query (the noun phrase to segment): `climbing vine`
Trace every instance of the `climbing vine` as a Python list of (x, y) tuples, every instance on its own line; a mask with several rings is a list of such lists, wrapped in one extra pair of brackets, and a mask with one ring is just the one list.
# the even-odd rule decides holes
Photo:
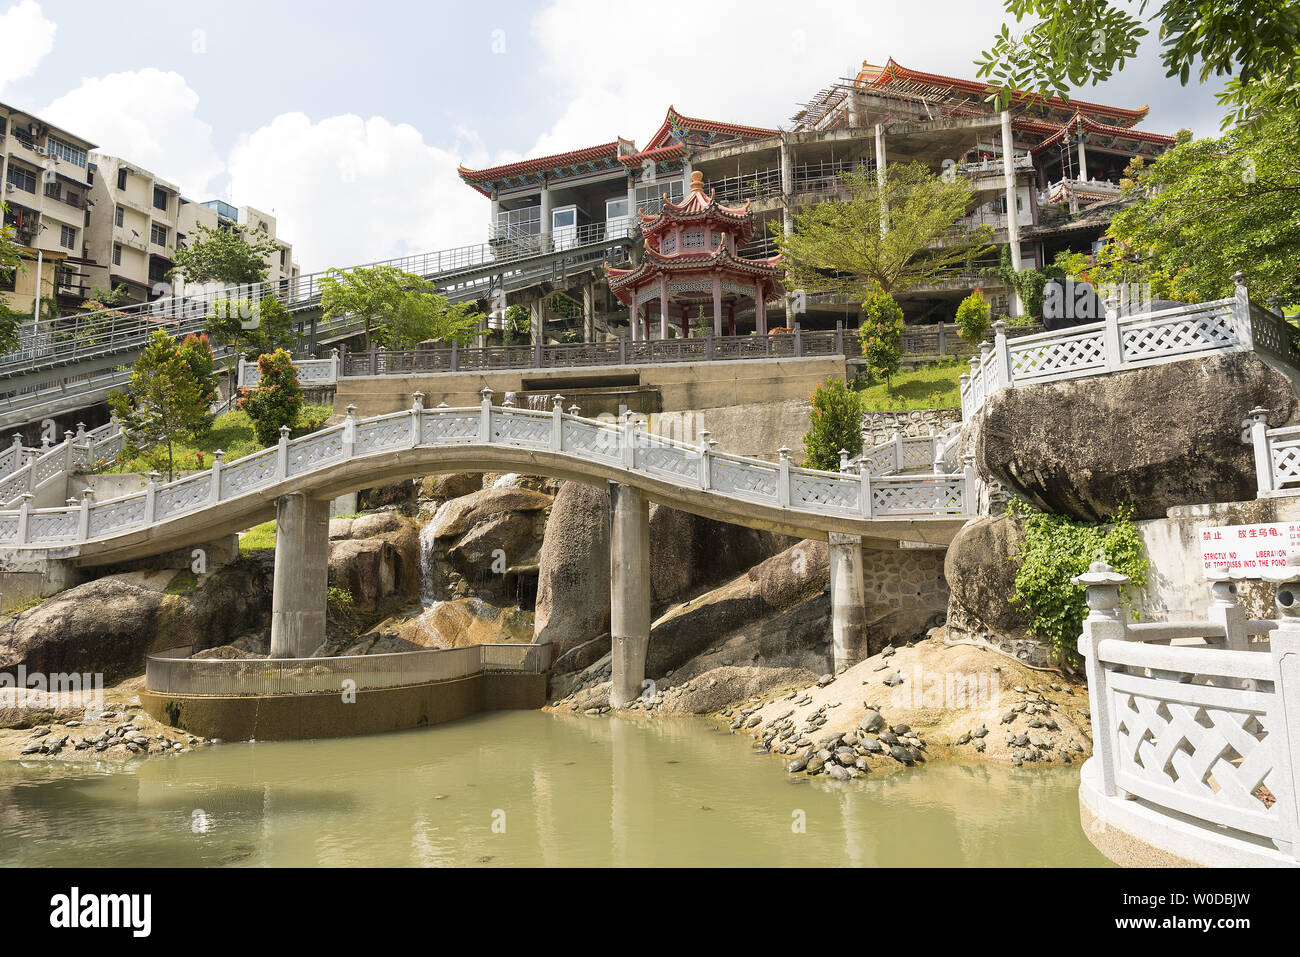
[(1130, 593), (1145, 586), (1148, 563), (1129, 506), (1120, 505), (1108, 523), (1081, 523), (1064, 516), (1041, 512), (1021, 502), (1012, 502), (1007, 513), (1019, 519), (1026, 535), (1020, 553), (1009, 560), (1019, 560), (1012, 601), (1024, 607), (1030, 616), (1030, 631), (1049, 642), (1058, 651), (1072, 656), (1077, 653), (1077, 641), (1087, 612), (1084, 587), (1071, 583), (1071, 579), (1087, 571), (1092, 561), (1103, 560), (1131, 580), (1121, 591), (1122, 601), (1131, 608)]

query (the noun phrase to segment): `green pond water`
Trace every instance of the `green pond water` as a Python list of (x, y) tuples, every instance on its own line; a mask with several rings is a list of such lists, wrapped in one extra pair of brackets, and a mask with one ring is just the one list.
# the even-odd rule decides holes
[(405, 733), (323, 741), (231, 744), (104, 769), (0, 763), (0, 866), (205, 866), (648, 865), (1023, 866), (1106, 865), (1081, 832), (1077, 801), (1078, 766), (1012, 769), (939, 763), (886, 777), (841, 783), (786, 774), (775, 759), (753, 754), (750, 739), (691, 720), (651, 723), (526, 712), (501, 712)]

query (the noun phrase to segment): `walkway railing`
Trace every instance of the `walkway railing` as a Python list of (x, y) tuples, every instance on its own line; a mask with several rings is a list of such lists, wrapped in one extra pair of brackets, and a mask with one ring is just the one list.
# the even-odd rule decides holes
[(125, 439), (116, 423), (110, 422), (87, 433), (82, 426), (76, 433), (67, 431), (63, 442), (37, 450), (22, 449), (20, 436), (15, 435), (13, 444), (6, 453), (6, 459), (15, 460), (21, 452), (27, 457), (24, 465), (0, 478), (0, 508), (18, 508), (26, 495), (47, 498), (41, 494), (48, 489), (65, 488), (67, 476), (79, 469), (87, 469), (96, 462), (116, 457), (123, 447)]
[(1267, 429), (1267, 409), (1261, 407), (1251, 410), (1250, 417), (1243, 421), (1243, 440), (1253, 446), (1256, 468), (1259, 494), (1263, 496), (1274, 492), (1289, 491), (1300, 492), (1300, 426), (1290, 426), (1274, 429)]
[[(296, 277), (162, 298), (150, 302), (25, 323), (19, 330), (21, 348), (0, 357), (0, 375), (60, 364), (69, 364), (85, 358), (139, 349), (157, 327), (162, 327), (175, 337), (204, 329), (213, 303), (233, 300), (254, 303), (264, 298), (276, 298), (293, 311), (318, 305), (322, 282), (329, 270)], [(528, 260), (545, 260), (564, 253), (601, 255), (603, 250), (595, 248), (627, 245), (626, 235), (607, 234), (603, 222), (531, 237), (512, 234), (504, 239), (347, 267), (343, 272), (376, 266), (391, 266), (458, 289), (463, 284), (477, 292), (489, 285), (487, 280), (456, 281), (459, 274), (478, 271), (486, 267), (506, 266), (505, 272), (527, 272)]]
[(809, 470), (794, 466), (784, 448), (777, 463), (716, 452), (710, 440), (693, 446), (640, 430), (630, 412), (618, 426), (562, 411), (563, 397), (556, 395), (551, 413), (491, 405), (492, 390), (484, 389), (480, 407), (424, 409), (420, 392), (411, 410), (358, 420), (350, 409), (343, 423), (291, 441), (284, 427), (279, 444), (227, 464), (216, 454), (212, 468), (163, 485), (154, 476), (144, 490), (99, 503), (87, 489), (79, 506), (42, 509), (31, 508), (31, 493), (24, 493), (18, 511), (0, 511), (0, 549), (61, 548), (131, 533), (258, 492), (288, 479), (302, 477), (304, 489), (311, 474), (326, 472), (354, 459), (418, 447), (496, 446), (551, 451), (610, 466), (629, 476), (642, 476), (685, 488), (709, 491), (737, 503), (755, 503), (791, 511), (851, 519), (970, 516), (978, 500), (978, 480), (970, 467), (960, 474), (914, 474), (890, 476)]
[(364, 691), (459, 679), (485, 673), (502, 672), (542, 673), (550, 666), (550, 644), (487, 644), (451, 649), (436, 649), (371, 655), (323, 657), (298, 659), (202, 659), (149, 656), (146, 661), (145, 688), (159, 694), (206, 696), (258, 696), (339, 693), (346, 681), (350, 690)]
[(701, 337), (634, 341), (626, 337), (600, 343), (540, 344), (475, 348), (453, 346), (391, 352), (377, 348), (367, 352), (346, 352), (339, 368), (343, 377), (518, 369), (562, 368), (775, 358), (805, 358), (846, 355), (846, 343), (856, 346), (840, 327), (832, 331), (799, 331), (789, 334)]
[[(1277, 595), (1282, 621), (1248, 621), (1229, 580), (1215, 581), (1208, 621), (1130, 624), (1119, 602), (1119, 588), (1129, 580), (1100, 561), (1074, 582), (1086, 586), (1089, 613), (1079, 645), (1087, 663), (1094, 755), (1083, 772), (1102, 802), (1141, 801), (1137, 838), (1167, 849), (1169, 834), (1180, 834), (1186, 847), (1212, 854), (1215, 841), (1238, 843), (1245, 849), (1258, 849), (1260, 838), (1294, 864), (1300, 849), (1300, 820), (1297, 816), (1296, 765), (1300, 750), (1294, 713), (1300, 705), (1300, 625), (1297, 581), (1279, 586)], [(1188, 827), (1205, 829), (1205, 846), (1187, 836)]]
[[(333, 385), (338, 381), (340, 360), (338, 349), (333, 349), (330, 357), (323, 359), (294, 359), (293, 364), (297, 372), (300, 385), (307, 387)], [(257, 362), (247, 360), (241, 356), (238, 361), (237, 388), (257, 388), (260, 382), (260, 369)]]
[(1208, 353), (1255, 351), (1300, 369), (1299, 331), (1279, 316), (1250, 303), (1245, 285), (1238, 285), (1235, 297), (1120, 318), (1113, 313), (1101, 322), (1010, 339), (1004, 322), (995, 323), (995, 341), (981, 344), (981, 355), (971, 359), (971, 371), (960, 376), (963, 420), (971, 418), (994, 392), (1007, 387), (1098, 375), (1170, 362)]
[(906, 436), (896, 430), (892, 439), (866, 449), (857, 460), (858, 467), (864, 469), (872, 476), (896, 474), (903, 472), (925, 470), (941, 473), (955, 472), (958, 459), (956, 451), (960, 435), (960, 425), (954, 425), (941, 432), (931, 431), (929, 435), (915, 436)]

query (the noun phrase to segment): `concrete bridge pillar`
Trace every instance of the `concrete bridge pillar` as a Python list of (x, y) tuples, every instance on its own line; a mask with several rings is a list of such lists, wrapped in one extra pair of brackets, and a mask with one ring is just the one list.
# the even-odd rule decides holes
[(639, 489), (611, 482), (611, 599), (612, 681), (610, 695), (610, 707), (622, 707), (639, 696), (645, 675), (645, 665), (651, 622), (651, 599), (649, 573), (649, 525), (648, 502)]
[(860, 536), (831, 533), (829, 551), (834, 669), (855, 664), (867, 657), (867, 633), (862, 549)]
[(276, 540), (270, 656), (274, 658), (298, 658), (310, 656), (325, 639), (329, 544), (328, 533), (329, 501), (313, 499), (302, 493), (290, 493), (277, 500)]

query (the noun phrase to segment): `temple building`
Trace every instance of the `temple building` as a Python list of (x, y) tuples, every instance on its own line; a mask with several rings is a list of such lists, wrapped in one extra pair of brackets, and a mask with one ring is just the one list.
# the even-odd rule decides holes
[[(963, 272), (908, 289), (897, 295), (909, 324), (951, 320), (962, 297), (982, 287), (997, 312), (1015, 312), (1015, 297), (996, 275), (1003, 248), (1017, 269), (1048, 265), (1059, 251), (1090, 252), (1125, 199), (1120, 195), (1119, 178), (1134, 157), (1155, 158), (1173, 145), (1175, 137), (1138, 128), (1149, 110), (1021, 94), (1001, 113), (987, 101), (987, 83), (908, 69), (890, 58), (883, 66), (864, 63), (856, 75), (835, 81), (812, 97), (780, 129), (695, 118), (671, 108), (644, 148), (618, 135), (599, 145), (485, 169), (460, 169), (462, 179), (489, 200), (489, 241), (502, 244), (533, 242), (554, 250), (579, 249), (599, 238), (645, 235), (645, 249), (633, 248), (633, 266), (580, 261), (537, 286), (510, 292), (510, 301), (530, 305), (534, 338), (660, 337), (694, 329), (703, 313), (716, 331), (744, 333), (781, 328), (856, 326), (860, 304), (823, 295), (787, 296), (779, 287), (776, 235), (790, 232), (801, 208), (845, 196), (841, 175), (847, 170), (880, 171), (893, 162), (919, 162), (937, 173), (963, 175), (972, 186), (972, 202), (956, 226), (991, 226), (995, 251)], [(690, 278), (700, 288), (673, 289), (678, 273), (689, 267), (681, 244), (683, 233), (672, 217), (711, 216), (719, 223), (743, 209), (747, 225), (728, 229), (725, 244), (700, 232), (704, 246), (691, 251), (690, 269), (706, 254), (745, 276), (741, 280), (717, 267), (721, 305), (715, 310), (712, 272)], [(754, 298), (752, 272), (763, 269), (773, 282)]]
[(784, 295), (780, 256), (750, 259), (737, 254), (754, 235), (753, 217), (748, 205), (736, 208), (720, 205), (712, 193), (705, 195), (702, 172), (691, 173), (690, 193), (681, 204), (665, 199), (658, 215), (638, 214), (645, 244), (641, 264), (627, 270), (606, 266), (607, 283), (616, 297), (633, 311), (632, 339), (651, 339), (651, 310), (658, 308), (659, 339), (669, 339), (675, 322), (682, 338), (691, 336), (691, 317), (711, 316), (713, 335), (724, 335), (724, 309), (726, 313), (725, 335), (737, 335), (737, 313), (752, 332), (767, 335), (766, 303)]

